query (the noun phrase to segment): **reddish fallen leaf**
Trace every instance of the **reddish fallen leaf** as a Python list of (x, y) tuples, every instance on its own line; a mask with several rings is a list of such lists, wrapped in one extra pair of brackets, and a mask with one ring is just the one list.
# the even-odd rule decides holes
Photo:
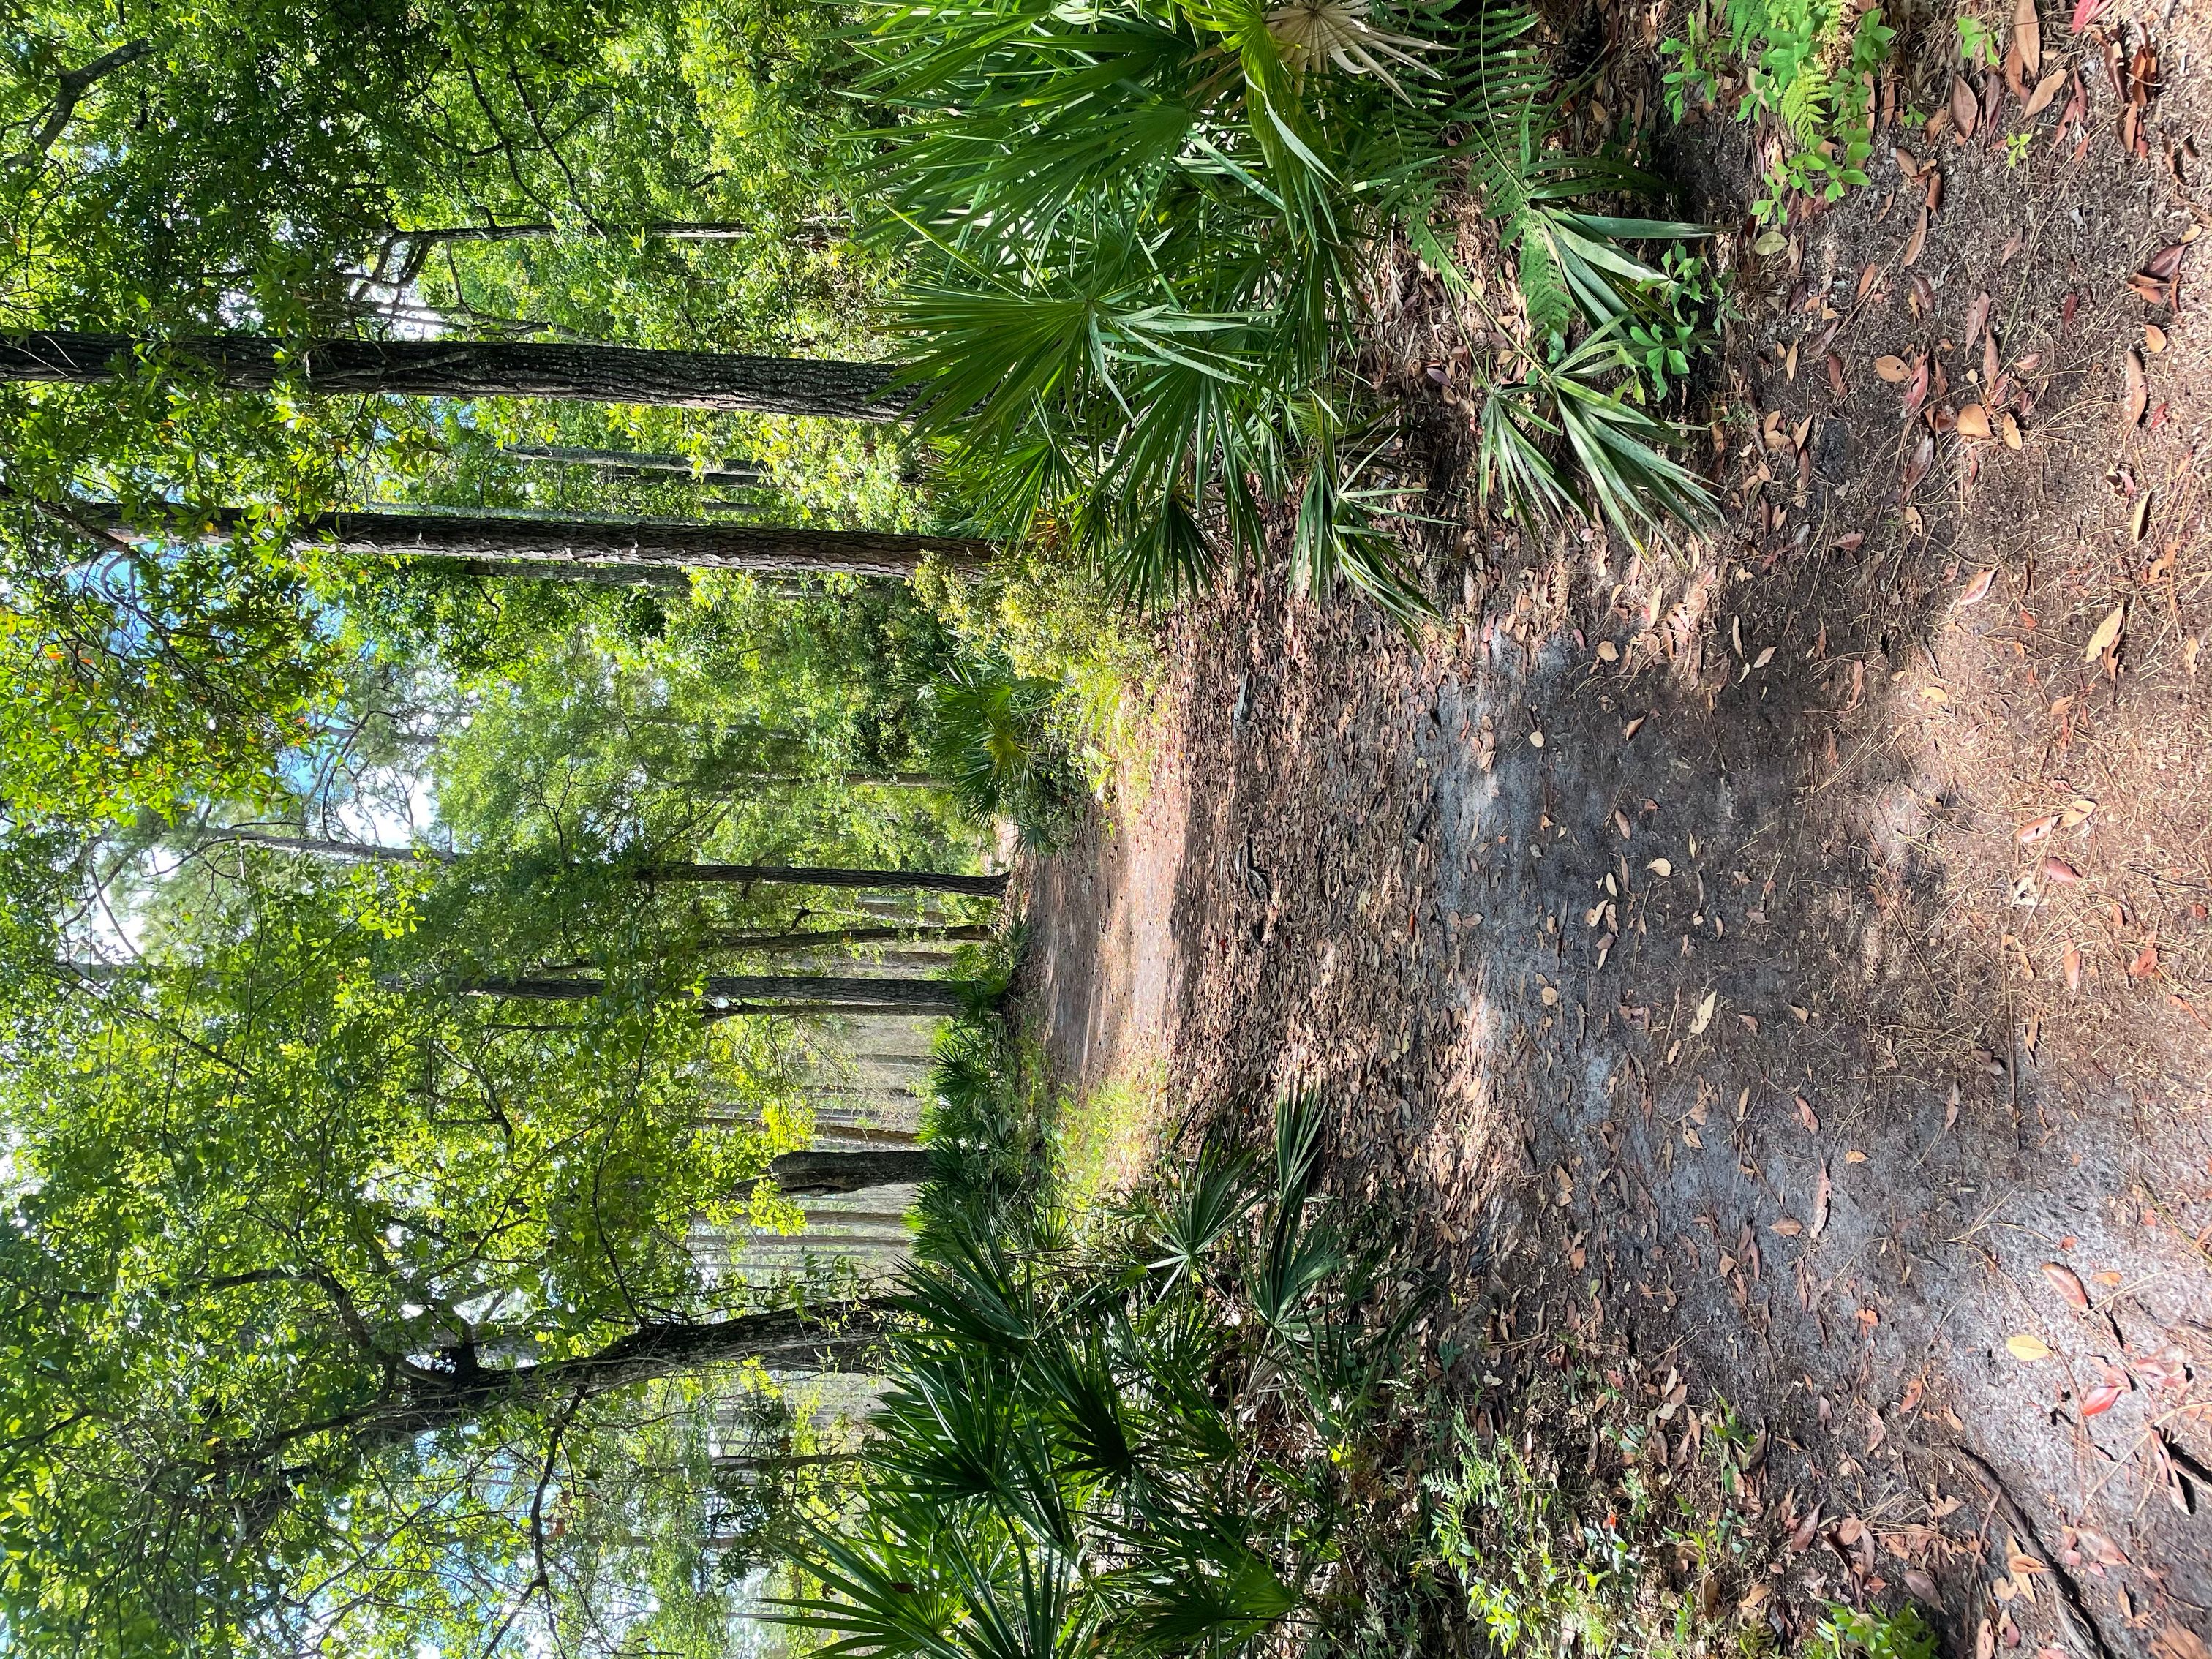
[(2131, 978), (2147, 979), (2157, 974), (2159, 964), (2159, 951), (2155, 940), (2144, 945), (2127, 969)]
[(2126, 285), (2148, 304), (2164, 307), (2168, 303), (2169, 284), (2139, 271), (2126, 277)]
[(1907, 1568), (1902, 1575), (1904, 1586), (1910, 1595), (1929, 1607), (1940, 1609), (1942, 1605), (1940, 1592), (1934, 1579), (1923, 1571), (1917, 1568)]
[(2124, 365), (2125, 403), (2128, 425), (2132, 426), (2140, 424), (2148, 408), (2148, 398), (2146, 372), (2140, 352), (2131, 349), (2126, 353)]
[(1980, 602), (1986, 598), (1992, 586), (1996, 570), (1993, 567), (1984, 569), (1971, 580), (1960, 596), (1958, 604), (1962, 607), (1972, 605)]
[(2064, 979), (2069, 992), (2079, 993), (2083, 957), (2078, 947), (2069, 945), (2064, 953), (2062, 963)]
[(1901, 413), (1908, 420), (1917, 412), (1928, 398), (1929, 388), (1930, 362), (1926, 356), (1916, 356), (1913, 373), (1901, 403)]
[(1800, 1095), (1796, 1097), (1795, 1103), (1801, 1122), (1808, 1132), (1817, 1134), (1820, 1127), (1818, 1117), (1803, 1097)]
[(2102, 13), (2110, 0), (2076, 0), (2070, 22), (2070, 33), (2078, 35)]
[(1984, 289), (1970, 305), (1960, 343), (1962, 349), (1971, 349), (1978, 339), (1987, 324), (1992, 301), (1987, 290)]
[(1816, 1238), (1821, 1235), (1828, 1221), (1832, 1191), (1832, 1181), (1825, 1162), (1821, 1166), (1818, 1176), (1809, 1225), (1810, 1235)]
[(2054, 1261), (2042, 1263), (2041, 1270), (2045, 1278), (2068, 1304), (2078, 1311), (2087, 1311), (2091, 1305), (2088, 1293), (2077, 1274), (2064, 1264)]
[(2190, 245), (2185, 243), (2176, 243), (2162, 248), (2145, 263), (2143, 273), (2160, 281), (2169, 280), (2175, 276)]
[(2043, 860), (2040, 872), (2046, 879), (2063, 884), (2074, 884), (2081, 879), (2081, 873), (2068, 861), (2055, 855), (2049, 855)]
[(1972, 138), (1979, 123), (1980, 116), (1979, 102), (1963, 77), (1954, 76), (1949, 97), (1949, 113), (1962, 141)]
[(2189, 1370), (2186, 1355), (2179, 1346), (2171, 1345), (2148, 1353), (2131, 1357), (2130, 1361), (2136, 1376), (2148, 1388), (2179, 1392), (2188, 1388)]
[(1789, 1538), (1789, 1547), (1791, 1553), (1802, 1554), (1809, 1549), (1820, 1533), (1821, 1516), (1820, 1509), (1816, 1506), (1801, 1519)]
[(1845, 400), (1848, 394), (1843, 374), (1843, 363), (1838, 356), (1832, 351), (1826, 355), (1826, 368), (1832, 393), (1838, 401)]
[(2111, 1383), (2101, 1382), (2093, 1387), (2084, 1396), (2080, 1413), (2085, 1418), (2100, 1414), (2108, 1410), (2121, 1398), (2125, 1389)]
[(2024, 825), (2016, 832), (2016, 844), (2022, 846), (2031, 845), (2048, 836), (2059, 824), (2059, 815), (2054, 813), (2044, 816)]
[(1901, 483), (1901, 494), (1908, 498), (1926, 475), (1932, 462), (1934, 451), (1932, 436), (1923, 433), (1913, 456), (1908, 461)]
[(1987, 440), (1995, 434), (1987, 409), (1981, 403), (1969, 403), (1960, 407), (1956, 413), (1955, 428), (1960, 435), (1971, 439)]
[(1929, 222), (1929, 210), (1924, 204), (1920, 212), (1917, 225), (1905, 246), (1901, 261), (1901, 267), (1909, 269), (1917, 261), (1924, 246)]

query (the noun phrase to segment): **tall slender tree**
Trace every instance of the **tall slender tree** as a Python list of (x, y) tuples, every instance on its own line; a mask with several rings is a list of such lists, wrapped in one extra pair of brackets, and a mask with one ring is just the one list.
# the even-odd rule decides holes
[(300, 343), (245, 335), (158, 340), (125, 336), (42, 331), (0, 338), (0, 380), (88, 385), (131, 374), (149, 362), (230, 391), (264, 392), (280, 388), (316, 393), (400, 393), (455, 398), (502, 397), (555, 398), (881, 422), (900, 419), (905, 405), (890, 368), (874, 364), (694, 351), (653, 350), (613, 345), (456, 339), (326, 339)]
[[(422, 557), (466, 562), (483, 569), (533, 577), (552, 566), (632, 567), (656, 569), (729, 569), (769, 573), (822, 573), (890, 577), (909, 576), (930, 558), (957, 568), (972, 567), (989, 554), (989, 544), (969, 539), (809, 528), (689, 524), (666, 521), (527, 518), (490, 514), (350, 510), (306, 516), (289, 526), (294, 539), (350, 557)], [(228, 534), (254, 522), (256, 515), (231, 507), (193, 514), (186, 526)], [(106, 528), (130, 528), (130, 515), (111, 504), (71, 503), (64, 510)]]

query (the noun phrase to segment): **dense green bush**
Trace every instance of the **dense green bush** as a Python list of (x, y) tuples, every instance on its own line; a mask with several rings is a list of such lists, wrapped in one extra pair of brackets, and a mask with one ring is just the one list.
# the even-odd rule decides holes
[(890, 1345), (890, 1391), (874, 1425), (862, 1506), (802, 1553), (819, 1591), (797, 1598), (788, 1616), (836, 1638), (825, 1652), (988, 1656), (1233, 1651), (1289, 1624), (1316, 1627), (1331, 1605), (1352, 1479), (1397, 1372), (1410, 1303), (1382, 1278), (1336, 1204), (1315, 1190), (1322, 1107), (1309, 1096), (1279, 1108), (1272, 1161), (1212, 1144), (1184, 1171), (1121, 1214), (1086, 1248), (1022, 1249), (978, 1227), (940, 1230), (900, 1299), (910, 1323)]
[[(907, 118), (888, 135), (885, 216), (913, 270), (893, 319), (911, 336), (915, 407), (925, 428), (956, 438), (956, 469), (995, 531), (1021, 537), (1048, 526), (1134, 599), (1168, 600), (1285, 538), (1295, 580), (1319, 593), (1345, 582), (1403, 619), (1426, 609), (1391, 532), (1405, 495), (1371, 464), (1392, 429), (1351, 362), (1378, 259), (1406, 242), (1492, 318), (1500, 345), (1486, 362), (1486, 466), (1509, 509), (1601, 513), (1633, 534), (1705, 505), (1703, 487), (1662, 452), (1673, 431), (1634, 405), (1625, 324), (1660, 302), (1669, 279), (1629, 246), (1702, 234), (1696, 227), (1581, 212), (1576, 200), (1650, 191), (1655, 182), (1620, 166), (1571, 161), (1554, 149), (1551, 74), (1525, 43), (1533, 19), (1513, 7), (1476, 3), (1372, 10), (1359, 0), (1319, 0), (1269, 9), (1256, 0), (1129, 0), (1077, 9), (1042, 0), (981, 0), (976, 4), (886, 7), (862, 44), (880, 66), (862, 85)], [(1462, 190), (1475, 198), (1518, 276), (1493, 287), (1464, 279), (1428, 222)]]

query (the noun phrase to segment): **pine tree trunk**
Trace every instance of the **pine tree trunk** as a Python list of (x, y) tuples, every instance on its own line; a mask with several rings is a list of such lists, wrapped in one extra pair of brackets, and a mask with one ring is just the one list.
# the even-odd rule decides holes
[(455, 340), (331, 340), (296, 344), (262, 337), (229, 336), (163, 342), (125, 336), (46, 331), (0, 338), (0, 380), (94, 383), (128, 372), (142, 354), (230, 389), (258, 392), (283, 386), (319, 393), (405, 393), (452, 398), (530, 397), (878, 421), (901, 419), (905, 398), (890, 387), (890, 370), (873, 364), (585, 344)]
[(221, 830), (198, 843), (199, 849), (233, 842), (314, 855), (359, 860), (411, 863), (422, 859), (451, 863), (456, 855), (425, 846), (398, 847), (270, 833), (247, 830)]
[(670, 1322), (641, 1326), (592, 1353), (527, 1365), (483, 1366), (471, 1348), (448, 1351), (447, 1365), (414, 1368), (397, 1400), (363, 1409), (350, 1423), (339, 1424), (386, 1444), (400, 1443), (422, 1434), (481, 1419), (494, 1412), (579, 1395), (588, 1397), (714, 1364), (754, 1358), (772, 1367), (850, 1371), (886, 1325), (891, 1308), (887, 1298), (871, 1297), (828, 1304), (817, 1311), (768, 1310), (707, 1324)]
[[(410, 557), (464, 561), (524, 576), (541, 575), (544, 566), (634, 567), (658, 569), (731, 569), (779, 574), (830, 572), (866, 576), (909, 577), (927, 557), (957, 567), (973, 567), (989, 553), (988, 542), (876, 532), (643, 520), (550, 520), (470, 514), (361, 510), (306, 516), (293, 522), (294, 537), (353, 558)], [(228, 533), (250, 520), (248, 513), (223, 507), (200, 515), (209, 529)], [(112, 526), (125, 523), (115, 507), (87, 503), (85, 516)]]
[(810, 885), (844, 889), (892, 889), (994, 897), (1002, 897), (1007, 880), (1006, 874), (969, 875), (942, 872), (702, 863), (651, 866), (638, 871), (638, 878), (650, 882), (678, 882), (748, 884), (756, 883)]
[(704, 483), (759, 488), (770, 483), (768, 471), (757, 463), (738, 456), (708, 462), (702, 471), (696, 471), (690, 458), (677, 453), (557, 446), (514, 445), (505, 447), (501, 453), (518, 459), (544, 464), (586, 466), (619, 477), (641, 477), (660, 475)]
[(786, 1195), (809, 1196), (850, 1193), (885, 1186), (921, 1183), (931, 1177), (933, 1156), (925, 1150), (874, 1152), (805, 1151), (782, 1154), (772, 1161), (769, 1172)]
[[(716, 975), (704, 976), (701, 995), (708, 1002), (756, 1005), (791, 1003), (817, 1011), (957, 1012), (964, 1007), (974, 988), (969, 981), (895, 978), (859, 978), (789, 975)], [(595, 999), (607, 988), (599, 980), (562, 977), (514, 977), (471, 981), (453, 988), (465, 994), (527, 1000), (580, 1001)]]
[(766, 933), (731, 930), (709, 933), (702, 942), (710, 949), (769, 953), (823, 950), (854, 945), (980, 941), (990, 938), (993, 929), (987, 924), (966, 925), (856, 927), (848, 929)]

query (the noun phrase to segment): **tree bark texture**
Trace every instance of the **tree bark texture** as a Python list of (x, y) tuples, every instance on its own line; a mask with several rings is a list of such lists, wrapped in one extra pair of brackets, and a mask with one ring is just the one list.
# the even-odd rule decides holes
[[(358, 510), (306, 516), (293, 521), (293, 536), (350, 558), (408, 557), (465, 561), (481, 566), (514, 566), (513, 574), (536, 575), (543, 565), (728, 569), (781, 574), (830, 572), (866, 576), (908, 577), (929, 556), (958, 567), (972, 567), (988, 555), (990, 544), (970, 540), (877, 532), (652, 520), (552, 520), (471, 514)], [(210, 529), (229, 532), (248, 520), (247, 513), (224, 507), (203, 515)], [(87, 504), (87, 514), (112, 525), (124, 522), (115, 507)]]
[[(968, 1005), (964, 994), (974, 989), (968, 981), (896, 978), (853, 978), (789, 975), (715, 975), (704, 977), (702, 997), (711, 1003), (802, 1003), (817, 1008), (865, 1007), (870, 1011), (957, 1012)], [(464, 994), (528, 1000), (574, 1001), (592, 1000), (605, 992), (605, 982), (590, 978), (518, 978), (477, 980), (459, 987)]]
[[(933, 1157), (926, 1149), (874, 1152), (803, 1151), (783, 1154), (772, 1160), (769, 1172), (785, 1194), (796, 1196), (846, 1194), (885, 1186), (921, 1183), (931, 1177)], [(825, 1214), (824, 1220), (839, 1218)]]
[(917, 944), (980, 941), (990, 938), (993, 929), (987, 924), (866, 927), (847, 929), (768, 933), (732, 930), (709, 933), (702, 942), (710, 948), (771, 954), (828, 949), (853, 945), (901, 943)]
[(757, 1357), (770, 1366), (829, 1370), (860, 1369), (861, 1352), (884, 1329), (892, 1309), (888, 1298), (860, 1298), (815, 1310), (775, 1310), (708, 1323), (667, 1322), (642, 1325), (591, 1354), (531, 1365), (483, 1367), (471, 1347), (446, 1351), (440, 1368), (413, 1368), (399, 1400), (364, 1414), (364, 1426), (386, 1443), (398, 1443), (420, 1434), (481, 1419), (505, 1408), (549, 1401), (575, 1394), (593, 1396), (703, 1366)]
[(745, 884), (756, 883), (810, 885), (844, 889), (895, 889), (1001, 898), (1008, 878), (1006, 874), (969, 875), (944, 872), (703, 863), (648, 866), (638, 872), (638, 878), (652, 882), (684, 882)]
[(0, 380), (93, 384), (128, 371), (139, 356), (164, 357), (227, 388), (259, 392), (283, 385), (320, 393), (402, 393), (454, 398), (529, 397), (878, 421), (901, 419), (906, 399), (890, 387), (890, 369), (873, 364), (558, 343), (451, 340), (332, 340), (293, 344), (264, 337), (228, 336), (163, 341), (116, 335), (44, 331), (0, 338)]
[(763, 466), (745, 458), (730, 457), (706, 463), (703, 471), (696, 471), (690, 458), (677, 453), (557, 446), (516, 445), (507, 447), (502, 453), (520, 459), (538, 463), (582, 465), (617, 477), (632, 477), (666, 475), (708, 484), (759, 487), (769, 483), (769, 475)]
[(223, 830), (210, 835), (197, 845), (199, 849), (230, 842), (240, 842), (313, 855), (359, 860), (410, 863), (424, 859), (443, 862), (453, 862), (455, 854), (425, 846), (398, 847), (284, 835), (246, 830)]

